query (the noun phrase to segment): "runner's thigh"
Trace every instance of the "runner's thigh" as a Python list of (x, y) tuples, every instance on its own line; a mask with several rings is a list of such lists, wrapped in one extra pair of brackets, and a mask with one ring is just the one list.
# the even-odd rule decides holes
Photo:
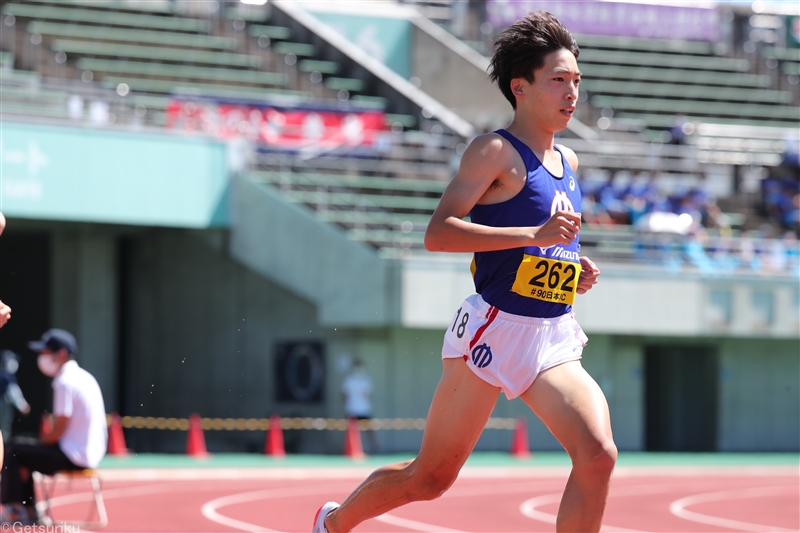
[(501, 389), (485, 382), (473, 373), (463, 359), (443, 359), (443, 373), (434, 395), (429, 411), (420, 452), (415, 462), (415, 467), (424, 471), (459, 470), (476, 444), (497, 401)]
[(545, 424), (574, 460), (581, 451), (587, 451), (611, 442), (612, 436), (609, 413), (606, 400), (600, 388), (590, 375), (585, 371), (579, 361), (571, 361), (546, 370), (539, 375), (532, 385), (521, 397)]

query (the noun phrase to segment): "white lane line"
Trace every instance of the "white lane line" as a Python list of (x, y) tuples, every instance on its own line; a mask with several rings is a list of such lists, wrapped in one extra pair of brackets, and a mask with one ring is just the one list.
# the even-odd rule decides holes
[[(557, 515), (544, 512), (537, 508), (541, 506), (560, 502), (563, 494), (559, 493), (548, 494), (535, 497), (522, 502), (519, 509), (521, 514), (529, 518), (551, 524), (556, 524), (557, 519)], [(662, 492), (668, 492), (675, 489), (675, 486), (664, 485), (646, 485), (635, 487), (626, 487), (619, 489), (613, 489), (609, 497), (620, 496), (652, 494)], [(645, 533), (640, 530), (625, 528), (606, 524), (602, 524), (601, 531), (609, 533), (614, 532)]]
[(334, 491), (341, 490), (341, 484), (325, 486), (284, 488), (276, 489), (266, 489), (235, 494), (217, 498), (203, 504), (200, 511), (204, 517), (213, 522), (240, 530), (252, 532), (285, 533), (281, 531), (234, 519), (221, 514), (217, 510), (228, 506), (256, 501), (282, 498), (296, 496), (305, 496), (321, 494), (328, 494)]
[(388, 524), (406, 528), (411, 530), (432, 533), (468, 533), (461, 530), (452, 529), (432, 524), (406, 519), (387, 514), (383, 514), (374, 518), (375, 520)]
[(549, 513), (545, 513), (537, 509), (538, 506), (560, 502), (563, 493), (553, 493), (539, 496), (523, 501), (519, 508), (521, 515), (550, 524), (556, 524), (557, 520), (557, 516)]
[(794, 486), (772, 486), (766, 487), (704, 493), (686, 497), (673, 501), (669, 508), (671, 513), (678, 517), (689, 521), (744, 531), (761, 532), (788, 532), (797, 533), (797, 530), (755, 524), (688, 511), (686, 507), (702, 503), (717, 501), (752, 498), (766, 496), (782, 495), (787, 493), (787, 489), (794, 488)]

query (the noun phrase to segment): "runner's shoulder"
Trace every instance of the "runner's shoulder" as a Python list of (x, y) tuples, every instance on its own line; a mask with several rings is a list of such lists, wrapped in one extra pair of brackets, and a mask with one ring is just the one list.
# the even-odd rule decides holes
[(471, 142), (466, 150), (462, 159), (462, 165), (465, 160), (470, 166), (479, 165), (489, 165), (498, 168), (505, 168), (512, 167), (515, 163), (517, 154), (516, 150), (508, 141), (498, 134), (493, 132), (476, 136)]
[(560, 149), (573, 171), (573, 172), (577, 171), (578, 166), (579, 162), (578, 158), (575, 152), (570, 148), (561, 144), (557, 144), (558, 148)]

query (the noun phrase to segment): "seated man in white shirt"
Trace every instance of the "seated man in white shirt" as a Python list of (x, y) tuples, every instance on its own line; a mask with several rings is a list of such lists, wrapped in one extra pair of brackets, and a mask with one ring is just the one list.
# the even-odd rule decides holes
[(97, 467), (106, 451), (107, 439), (107, 429), (105, 409), (100, 387), (93, 376), (79, 367), (74, 358), (77, 348), (75, 338), (68, 332), (58, 329), (50, 329), (44, 334), (41, 340), (30, 342), (28, 347), (39, 353), (37, 364), (42, 373), (53, 378), (54, 403), (53, 412), (55, 419), (53, 431), (41, 436), (39, 444), (11, 443), (5, 450), (2, 474), (2, 503), (6, 506), (16, 507), (19, 512), (14, 520), (34, 524), (37, 520), (32, 471), (48, 474), (68, 470), (78, 470)]

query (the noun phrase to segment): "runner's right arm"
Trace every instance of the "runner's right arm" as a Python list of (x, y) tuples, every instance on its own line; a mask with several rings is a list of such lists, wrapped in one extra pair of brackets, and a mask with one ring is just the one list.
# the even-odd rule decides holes
[(567, 245), (575, 239), (580, 228), (580, 214), (562, 211), (556, 212), (543, 226), (523, 227), (491, 227), (462, 220), (478, 202), (491, 204), (497, 188), (510, 181), (527, 179), (518, 175), (516, 152), (496, 134), (488, 134), (477, 137), (464, 152), (459, 170), (446, 189), (428, 225), (425, 237), (425, 246), (429, 251), (446, 252), (473, 252), (490, 251), (530, 246), (548, 247), (558, 244)]

